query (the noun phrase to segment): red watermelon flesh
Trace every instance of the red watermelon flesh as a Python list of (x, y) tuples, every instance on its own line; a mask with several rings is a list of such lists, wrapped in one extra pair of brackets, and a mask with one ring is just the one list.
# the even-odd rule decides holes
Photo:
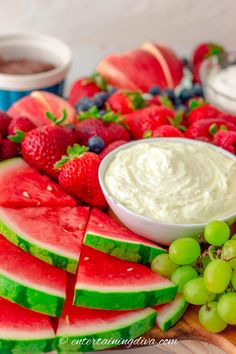
[(51, 180), (46, 176), (41, 174), (35, 169), (30, 166), (20, 158), (15, 158), (6, 160), (0, 163), (0, 206), (13, 207), (46, 206), (56, 207), (71, 206), (76, 206), (76, 200), (62, 190), (60, 186)]
[(84, 245), (82, 252), (77, 274), (77, 278), (75, 292), (74, 304), (80, 306), (113, 310), (128, 310), (142, 308), (167, 302), (171, 300), (175, 297), (177, 289), (175, 285), (168, 280), (155, 273), (149, 268), (143, 265), (122, 260)]
[(84, 239), (84, 244), (122, 259), (144, 264), (150, 264), (151, 262), (158, 254), (166, 252), (164, 249), (136, 234), (120, 224), (118, 222), (99, 210), (94, 208), (91, 212)]
[(52, 352), (56, 346), (56, 341), (55, 334), (50, 324), (49, 317), (24, 308), (2, 298), (0, 298), (0, 353), (23, 353), (28, 354)]
[(1, 235), (0, 236), (0, 296), (32, 310), (54, 316), (60, 315), (64, 303), (66, 288), (66, 272), (65, 272), (34, 257), (12, 244)]
[(51, 208), (47, 207), (27, 208), (17, 209), (0, 207), (0, 230), (5, 237), (25, 250), (48, 263), (73, 273), (75, 273), (80, 255), (89, 212), (89, 207), (77, 207)]

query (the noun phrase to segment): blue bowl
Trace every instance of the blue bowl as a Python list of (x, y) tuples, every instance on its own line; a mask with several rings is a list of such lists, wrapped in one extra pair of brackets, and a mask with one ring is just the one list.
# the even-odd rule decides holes
[(9, 35), (0, 36), (0, 57), (7, 59), (23, 59), (21, 58), (31, 59), (54, 64), (55, 68), (45, 72), (27, 75), (13, 75), (0, 73), (0, 110), (7, 111), (10, 106), (15, 102), (35, 90), (41, 90), (50, 92), (60, 96), (62, 96), (65, 79), (71, 63), (71, 52), (67, 45), (55, 38), (46, 35), (34, 34), (15, 34)]

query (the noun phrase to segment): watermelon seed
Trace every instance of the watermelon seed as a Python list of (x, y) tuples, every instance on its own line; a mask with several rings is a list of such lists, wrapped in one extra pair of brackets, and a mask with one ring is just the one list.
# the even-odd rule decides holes
[(104, 228), (104, 225), (103, 224), (99, 224), (97, 225), (101, 228)]
[(25, 198), (30, 198), (30, 196), (28, 192), (24, 191), (22, 192), (24, 193), (22, 193)]
[(135, 268), (128, 268), (127, 271), (129, 272), (133, 270)]
[(84, 257), (84, 261), (88, 261), (89, 259), (89, 257)]
[(54, 188), (50, 185), (48, 185), (47, 188), (48, 191), (52, 191), (53, 189)]

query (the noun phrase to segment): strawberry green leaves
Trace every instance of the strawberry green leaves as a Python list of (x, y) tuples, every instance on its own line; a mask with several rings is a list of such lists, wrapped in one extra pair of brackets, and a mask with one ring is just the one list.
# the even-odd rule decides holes
[(55, 124), (59, 124), (63, 123), (66, 119), (67, 117), (67, 113), (66, 109), (63, 109), (62, 112), (62, 117), (58, 119), (52, 112), (47, 112), (45, 113), (48, 119)]
[(15, 135), (12, 135), (8, 136), (8, 139), (13, 142), (17, 143), (21, 143), (26, 134), (26, 133), (19, 130), (16, 130), (15, 133)]
[(82, 146), (78, 144), (74, 144), (73, 146), (69, 146), (67, 149), (67, 155), (63, 155), (61, 159), (53, 166), (58, 169), (62, 168), (65, 164), (65, 163), (78, 157), (81, 155), (82, 155), (89, 150), (89, 148), (85, 146)]
[(134, 92), (126, 91), (125, 94), (130, 100), (132, 105), (133, 110), (135, 110), (143, 108), (145, 105), (145, 99), (144, 99), (139, 91)]
[(178, 114), (177, 112), (174, 118), (170, 117), (168, 117), (168, 121), (169, 121), (171, 125), (182, 131), (185, 131), (186, 129), (186, 127), (185, 126), (181, 124), (183, 120), (184, 111), (183, 113), (183, 111), (179, 111)]
[(103, 115), (102, 116), (99, 110), (96, 106), (93, 106), (89, 111), (81, 112), (80, 113), (77, 117), (79, 121), (83, 121), (83, 120), (91, 118), (95, 118), (103, 120), (105, 122), (115, 122), (119, 123), (119, 119), (120, 115), (119, 113), (115, 113), (110, 110), (106, 110), (108, 111)]

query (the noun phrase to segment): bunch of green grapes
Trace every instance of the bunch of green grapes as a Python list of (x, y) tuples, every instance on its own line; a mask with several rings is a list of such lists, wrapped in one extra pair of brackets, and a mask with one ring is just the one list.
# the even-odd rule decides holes
[(208, 246), (202, 254), (199, 242), (194, 238), (181, 238), (176, 240), (170, 245), (168, 254), (162, 254), (156, 257), (151, 264), (151, 268), (156, 272), (170, 279), (178, 286), (178, 292), (183, 294), (186, 301), (194, 305), (200, 305), (199, 316), (199, 321), (206, 330), (216, 333), (220, 332), (226, 328), (228, 324), (232, 325), (236, 325), (236, 234), (230, 238), (230, 229), (228, 225), (221, 221), (211, 221), (205, 228), (203, 245)]

